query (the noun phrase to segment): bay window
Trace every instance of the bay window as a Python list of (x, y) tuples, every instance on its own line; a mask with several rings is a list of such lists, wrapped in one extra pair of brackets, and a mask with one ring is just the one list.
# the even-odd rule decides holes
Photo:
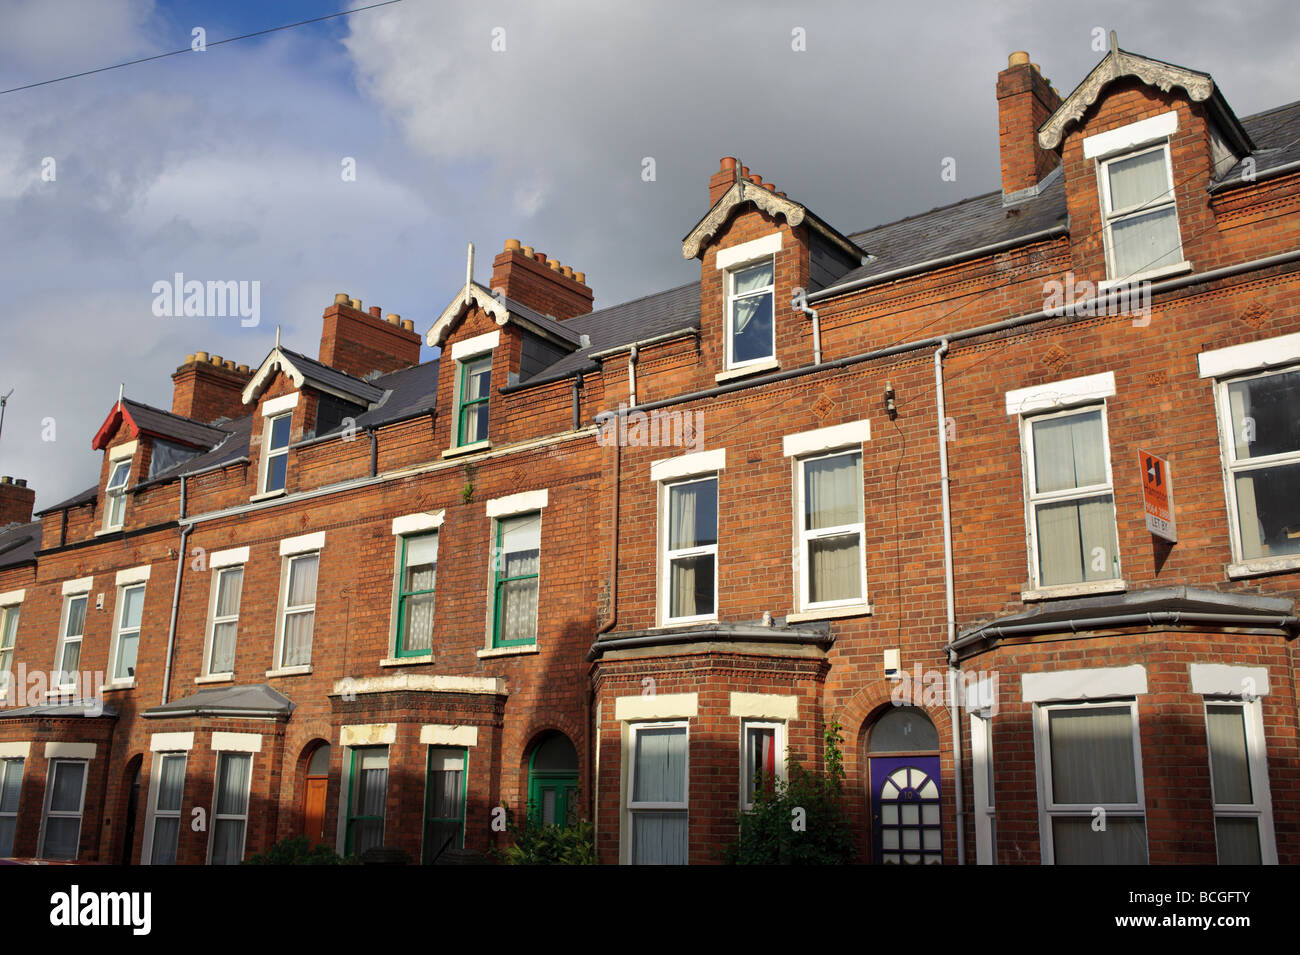
[(389, 764), (388, 746), (351, 748), (351, 763), (347, 796), (347, 819), (344, 855), (360, 855), (370, 848), (383, 845)]
[(176, 864), (187, 758), (186, 752), (165, 752), (156, 754), (154, 766), (155, 777), (151, 782), (153, 796), (148, 856), (151, 865), (171, 865)]
[(219, 752), (218, 757), (216, 789), (212, 818), (212, 834), (209, 849), (209, 863), (215, 865), (236, 865), (242, 861), (249, 813), (249, 797), (251, 782), (251, 753)]
[(686, 865), (688, 860), (688, 732), (686, 723), (655, 723), (630, 726), (632, 756), (627, 804), (631, 839), (631, 860), (633, 864)]
[(42, 859), (75, 860), (78, 856), (88, 765), (87, 761), (75, 759), (53, 759), (49, 764), (49, 779), (44, 808), (43, 831), (39, 855)]

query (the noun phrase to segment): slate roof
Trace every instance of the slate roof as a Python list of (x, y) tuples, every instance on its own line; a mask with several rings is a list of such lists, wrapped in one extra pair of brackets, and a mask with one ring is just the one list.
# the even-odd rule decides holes
[(147, 718), (187, 716), (231, 715), (243, 717), (288, 715), (295, 707), (290, 699), (266, 684), (255, 684), (212, 688), (200, 690), (189, 696), (176, 699), (144, 711), (142, 715)]
[[(236, 461), (248, 456), (252, 414), (236, 419), (222, 419), (220, 425), (224, 430), (223, 441), (206, 452), (171, 467), (138, 484), (136, 488), (143, 488), (173, 480), (184, 474), (192, 474), (205, 469)], [(52, 510), (60, 508), (65, 505), (56, 505)]]
[[(355, 420), (356, 428), (376, 427), (431, 411), (436, 406), (436, 393), (439, 361), (435, 359), (375, 378), (373, 383), (384, 390), (385, 395), (375, 407), (357, 416)], [(317, 437), (339, 433), (344, 429), (340, 427)]]
[(130, 399), (123, 399), (122, 404), (141, 431), (196, 447), (211, 448), (226, 436), (227, 431)]
[(363, 379), (330, 367), (280, 345), (279, 350), (301, 371), (309, 383), (317, 383), (329, 389), (355, 396), (368, 404), (376, 403), (383, 395), (383, 388)]
[(599, 363), (590, 356), (602, 351), (627, 345), (668, 332), (699, 328), (699, 281), (569, 319), (564, 324), (572, 331), (590, 336), (590, 344), (562, 358), (516, 387), (537, 385), (562, 379), (581, 371), (595, 370)]
[[(1300, 160), (1300, 100), (1243, 119), (1242, 124), (1258, 148), (1252, 155), (1256, 162), (1256, 175)], [(1244, 159), (1217, 180), (1214, 189), (1240, 177)]]
[(0, 528), (0, 568), (18, 565), (35, 559), (35, 555), (41, 546), (42, 526), (40, 520), (29, 523), (11, 524)]
[(99, 489), (97, 484), (65, 500), (36, 512), (35, 516), (39, 516), (59, 510), (68, 509), (88, 503), (96, 499)]

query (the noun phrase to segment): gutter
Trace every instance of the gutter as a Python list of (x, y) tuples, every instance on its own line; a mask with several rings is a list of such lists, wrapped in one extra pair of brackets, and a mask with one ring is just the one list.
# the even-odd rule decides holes
[(1207, 192), (1216, 193), (1230, 186), (1236, 186), (1255, 183), (1294, 172), (1300, 171), (1300, 159), (1262, 172), (1256, 173), (1253, 179), (1247, 180), (1240, 177), (1211, 184), (1207, 188)]
[[(605, 653), (614, 650), (644, 647), (653, 647), (686, 643), (729, 642), (753, 642), (759, 639), (756, 635), (747, 641), (743, 635), (738, 641), (728, 641), (726, 634), (712, 635), (687, 627), (677, 632), (627, 637), (593, 643), (586, 656), (587, 662), (593, 662)], [(816, 631), (782, 633), (776, 632), (761, 635), (761, 642), (799, 646), (808, 645), (827, 645), (830, 641), (826, 632)]]
[[(1118, 301), (1127, 293), (1127, 287), (1118, 288), (1066, 306), (1029, 313), (1009, 319), (939, 336), (933, 336), (825, 362), (821, 365), (809, 365), (729, 383), (629, 408), (601, 412), (596, 419), (638, 411), (644, 412), (759, 387), (928, 348), (937, 348), (945, 338), (954, 343), (1066, 317), (1074, 317), (1081, 322), (1097, 316), (1085, 313)], [(1153, 283), (1150, 287), (1151, 295), (1183, 289), (1246, 273), (1300, 261), (1300, 248), (1291, 251), (1205, 272), (1191, 274)]]
[(980, 642), (998, 638), (1067, 631), (1077, 633), (1124, 626), (1170, 624), (1175, 625), (1208, 624), (1254, 629), (1275, 629), (1289, 631), (1293, 637), (1300, 632), (1300, 616), (1292, 615), (1277, 616), (1167, 610), (1140, 612), (1094, 617), (1082, 617), (1048, 621), (1033, 621), (997, 626), (987, 626), (949, 643), (947, 650), (952, 654)]
[(819, 301), (860, 289), (955, 264), (971, 259), (1068, 233), (1069, 224), (1062, 224), (1022, 236), (940, 257), (838, 285), (830, 286), (808, 295), (807, 301)]

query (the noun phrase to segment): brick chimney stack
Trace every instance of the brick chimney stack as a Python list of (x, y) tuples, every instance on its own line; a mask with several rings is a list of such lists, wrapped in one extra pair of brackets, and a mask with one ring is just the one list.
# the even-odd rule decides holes
[(381, 307), (371, 306), (368, 312), (363, 310), (362, 302), (343, 293), (337, 293), (334, 303), (325, 310), (319, 352), (319, 361), (327, 366), (363, 378), (374, 372), (388, 373), (419, 364), (422, 336), (415, 331), (413, 321), (391, 313), (383, 317)]
[(31, 523), (35, 497), (34, 489), (27, 487), (26, 480), (13, 478), (9, 476), (1, 476), (0, 481), (0, 528), (16, 523), (21, 524)]
[(736, 169), (738, 161), (733, 157), (723, 157), (720, 161), (720, 169), (712, 175), (709, 181), (709, 203), (710, 209), (724, 195), (738, 177)]
[(1010, 55), (1007, 68), (999, 74), (997, 88), (1003, 196), (1037, 186), (1061, 161), (1056, 151), (1040, 149), (1037, 140), (1037, 129), (1060, 106), (1061, 98), (1030, 60), (1028, 52), (1018, 51)]
[(247, 414), (248, 410), (242, 403), (242, 391), (253, 375), (248, 366), (201, 351), (187, 356), (172, 377), (174, 387), (172, 413), (205, 423), (210, 423), (221, 418), (236, 418)]
[(585, 274), (563, 265), (528, 246), (521, 246), (518, 239), (507, 239), (504, 250), (494, 258), (491, 289), (503, 289), (506, 297), (560, 320), (591, 312), (594, 296), (585, 281)]

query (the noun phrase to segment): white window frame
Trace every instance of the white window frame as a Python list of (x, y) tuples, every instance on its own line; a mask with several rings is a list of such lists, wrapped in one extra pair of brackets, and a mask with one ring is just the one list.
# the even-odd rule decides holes
[(1237, 460), (1230, 400), (1228, 390), (1230, 385), (1287, 373), (1300, 373), (1300, 363), (1258, 369), (1238, 374), (1225, 375), (1214, 379), (1214, 394), (1219, 429), (1221, 460), (1227, 508), (1230, 540), (1234, 569), (1250, 570), (1300, 566), (1300, 554), (1283, 554), (1248, 558), (1244, 554), (1240, 525), (1240, 507), (1236, 492), (1236, 476), (1245, 472), (1279, 465), (1300, 464), (1300, 450), (1248, 459), (1243, 463)]
[[(20, 621), (22, 596), (11, 602), (6, 599), (9, 595), (0, 595), (0, 705), (12, 705), (9, 695), (13, 679), (13, 660), (16, 655), (17, 629)], [(5, 635), (12, 625), (13, 642), (7, 646), (4, 645)]]
[[(862, 446), (858, 444), (796, 458), (795, 463), (795, 529), (797, 545), (798, 609), (803, 613), (850, 607), (860, 607), (869, 604), (866, 569), (865, 530), (865, 502), (862, 482), (856, 487), (862, 520), (855, 523), (809, 531), (805, 526), (806, 476), (805, 468), (808, 463), (851, 454), (858, 454), (858, 474), (863, 475), (864, 457)], [(810, 542), (822, 538), (844, 536), (855, 528), (859, 535), (859, 553), (860, 597), (816, 602), (810, 601), (809, 590), (811, 574), (808, 559)]]
[[(178, 819), (176, 853), (179, 857), (179, 835), (183, 828), (182, 822), (184, 814), (184, 795), (189, 767), (189, 750), (160, 750), (154, 752), (148, 797), (146, 824), (140, 859), (140, 865), (153, 865), (152, 857), (156, 832), (156, 825), (158, 818), (174, 818)], [(159, 810), (157, 806), (161, 793), (162, 768), (165, 758), (181, 758), (183, 762), (181, 789), (182, 796), (178, 810)]]
[[(239, 858), (242, 862), (246, 853), (249, 813), (251, 808), (251, 787), (254, 765), (254, 752), (246, 750), (233, 750), (221, 749), (215, 753), (215, 773), (214, 777), (206, 864), (211, 865), (215, 842), (216, 824), (218, 820), (242, 822), (242, 831)], [(245, 812), (241, 814), (219, 814), (220, 797), (221, 771), (223, 761), (231, 756), (248, 758), (248, 768), (244, 789)]]
[[(726, 365), (726, 370), (742, 369), (762, 365), (770, 364), (776, 360), (776, 254), (765, 254), (729, 266), (726, 271), (726, 285), (724, 327), (724, 342)], [(732, 306), (736, 299), (755, 297), (769, 293), (772, 297), (772, 333), (770, 354), (741, 362), (734, 361), (733, 320)], [(770, 260), (772, 267), (772, 283), (738, 297), (735, 291), (735, 279), (740, 272), (761, 264)]]
[(993, 726), (992, 712), (986, 710), (971, 710), (970, 719), (972, 765), (971, 769), (974, 801), (974, 818), (976, 841), (976, 865), (996, 865), (996, 815), (993, 778), (994, 767), (992, 738)]
[(18, 834), (17, 821), (22, 802), (27, 757), (20, 755), (7, 755), (0, 755), (0, 793), (2, 793), (8, 773), (14, 770), (12, 765), (16, 764), (19, 777), (18, 797), (16, 807), (11, 811), (7, 811), (0, 808), (0, 818), (13, 818), (15, 827), (14, 834), (14, 839), (16, 843)]
[(204, 677), (233, 677), (234, 670), (233, 663), (230, 671), (215, 671), (211, 669), (212, 657), (215, 647), (215, 633), (217, 626), (232, 623), (236, 624), (235, 646), (238, 647), (238, 622), (240, 618), (240, 612), (230, 615), (218, 616), (217, 612), (222, 581), (227, 574), (237, 571), (240, 573), (240, 611), (242, 611), (242, 589), (246, 564), (241, 562), (210, 568), (213, 578), (210, 595), (202, 671)]
[(139, 660), (140, 638), (144, 623), (143, 610), (143, 597), (148, 584), (144, 581), (119, 584), (117, 590), (112, 641), (112, 652), (110, 656), (110, 683), (115, 686), (133, 686), (136, 682), (134, 672), (130, 675), (118, 678), (117, 672), (122, 643), (122, 637), (131, 633), (132, 631), (123, 629), (122, 623), (126, 608), (126, 595), (128, 591), (139, 589), (142, 595), (141, 624), (133, 631), (136, 639), (137, 665)]
[[(288, 464), (287, 459), (290, 446), (292, 442), (292, 409), (273, 414), (265, 418), (264, 426), (258, 490), (260, 495), (280, 494), (287, 491)], [(284, 456), (286, 460), (285, 477), (285, 487), (271, 489), (267, 487), (271, 471), (270, 466), (272, 457)], [(275, 422), (287, 417), (290, 421), (290, 432), (282, 449), (271, 449), (271, 443)]]
[[(284, 664), (285, 638), (287, 618), (292, 615), (299, 615), (309, 612), (313, 613), (312, 648), (314, 652), (314, 615), (316, 610), (320, 578), (320, 565), (321, 550), (313, 550), (290, 554), (282, 556), (282, 570), (280, 592), (278, 603), (277, 632), (273, 673), (308, 672), (312, 663), (288, 665)], [(288, 605), (292, 568), (296, 561), (312, 557), (317, 558), (317, 570), (316, 591), (310, 604)]]
[[(41, 827), (38, 848), (38, 858), (46, 858), (46, 840), (48, 833), (48, 821), (52, 818), (76, 818), (78, 822), (76, 844), (77, 850), (71, 862), (80, 858), (80, 838), (84, 824), (84, 803), (89, 781), (90, 759), (55, 757), (49, 759), (46, 777), (46, 791), (44, 796)], [(53, 783), (57, 767), (63, 764), (80, 764), (82, 768), (82, 783), (77, 812), (64, 810), (53, 811), (51, 807), (54, 790)]]
[[(673, 626), (718, 620), (719, 604), (718, 580), (719, 576), (719, 551), (722, 517), (720, 505), (721, 480), (720, 471), (694, 474), (660, 482), (659, 583), (659, 612), (662, 625)], [(715, 487), (715, 511), (718, 523), (718, 541), (711, 545), (672, 550), (669, 546), (671, 530), (671, 488), (713, 480)], [(676, 617), (671, 616), (672, 597), (670, 568), (674, 559), (713, 555), (714, 595), (713, 613)]]
[(751, 719), (745, 718), (740, 720), (740, 784), (739, 795), (741, 811), (751, 812), (754, 806), (748, 798), (748, 787), (753, 774), (748, 764), (748, 730), (753, 729), (769, 729), (774, 730), (773, 744), (776, 758), (776, 779), (786, 780), (786, 759), (787, 747), (785, 722), (767, 719)]
[[(689, 859), (690, 839), (689, 829), (690, 771), (690, 728), (687, 720), (628, 723), (628, 778), (625, 805), (625, 814), (628, 837), (627, 842), (629, 863), (634, 863), (636, 856), (634, 816), (638, 812), (681, 812), (687, 817), (687, 851)], [(636, 746), (638, 734), (645, 729), (683, 729), (685, 736), (684, 797), (681, 802), (653, 802), (639, 803), (634, 801), (636, 777)]]
[[(1102, 698), (1080, 701), (1034, 703), (1035, 741), (1035, 760), (1038, 794), (1041, 855), (1043, 865), (1055, 865), (1052, 822), (1055, 817), (1091, 819), (1095, 807), (1104, 809), (1107, 819), (1141, 817), (1144, 824), (1147, 863), (1150, 856), (1150, 834), (1145, 806), (1145, 795), (1138, 707), (1135, 698)], [(1052, 772), (1049, 727), (1049, 713), (1054, 710), (1081, 710), (1122, 707), (1129, 707), (1134, 762), (1136, 802), (1130, 803), (1057, 804), (1052, 801)]]
[[(105, 488), (105, 509), (103, 531), (119, 530), (125, 526), (126, 488), (129, 483), (132, 457), (122, 457), (114, 459), (110, 458), (109, 469), (109, 478)], [(124, 469), (120, 483), (115, 483), (114, 479), (119, 469)]]
[[(1108, 422), (1108, 403), (1103, 399), (1039, 413), (1024, 413), (1019, 416), (1021, 435), (1023, 487), (1024, 491), (1030, 594), (1067, 594), (1079, 592), (1122, 590), (1125, 586), (1121, 560)], [(1110, 494), (1113, 525), (1116, 537), (1112, 566), (1115, 572), (1114, 576), (1098, 580), (1048, 585), (1043, 584), (1040, 570), (1036, 510), (1040, 505), (1101, 497)], [(1039, 494), (1036, 489), (1033, 425), (1044, 420), (1073, 416), (1095, 410), (1100, 410), (1106, 483)]]
[[(1129, 282), (1148, 276), (1184, 268), (1181, 234), (1176, 197), (1176, 181), (1173, 174), (1169, 141), (1167, 137), (1129, 150), (1095, 158), (1100, 192), (1107, 279), (1114, 282)], [(1112, 230), (1115, 223), (1168, 208), (1173, 208), (1175, 227), (1179, 240), (1178, 250), (1179, 262), (1164, 266), (1146, 266), (1141, 271), (1128, 275), (1119, 275), (1114, 261), (1114, 244)], [(1162, 152), (1170, 188), (1165, 198), (1142, 205), (1116, 210), (1112, 208), (1108, 166), (1114, 162), (1131, 159), (1158, 150)]]
[[(1203, 714), (1206, 726), (1207, 755), (1210, 766), (1212, 805), (1212, 818), (1215, 823), (1217, 857), (1217, 818), (1222, 817), (1249, 818), (1257, 819), (1261, 862), (1264, 866), (1278, 864), (1267, 762), (1266, 739), (1262, 715), (1262, 704), (1260, 696), (1247, 699), (1238, 695), (1234, 696), (1203, 696)], [(1209, 706), (1236, 706), (1241, 708), (1245, 733), (1246, 748), (1253, 802), (1249, 804), (1220, 804), (1213, 789), (1213, 755), (1210, 750), (1208, 714)]]
[[(89, 588), (83, 591), (79, 590), (65, 594), (60, 622), (59, 635), (56, 646), (56, 655), (54, 671), (53, 689), (57, 692), (75, 691), (81, 670), (80, 649), (84, 649), (84, 631), (89, 618)], [(71, 639), (67, 631), (70, 620), (71, 603), (80, 598), (86, 602), (86, 611), (83, 617), (82, 632)], [(72, 682), (66, 683), (61, 680), (65, 671), (62, 666), (67, 646), (71, 642), (78, 643), (79, 649), (77, 669), (73, 673)]]

